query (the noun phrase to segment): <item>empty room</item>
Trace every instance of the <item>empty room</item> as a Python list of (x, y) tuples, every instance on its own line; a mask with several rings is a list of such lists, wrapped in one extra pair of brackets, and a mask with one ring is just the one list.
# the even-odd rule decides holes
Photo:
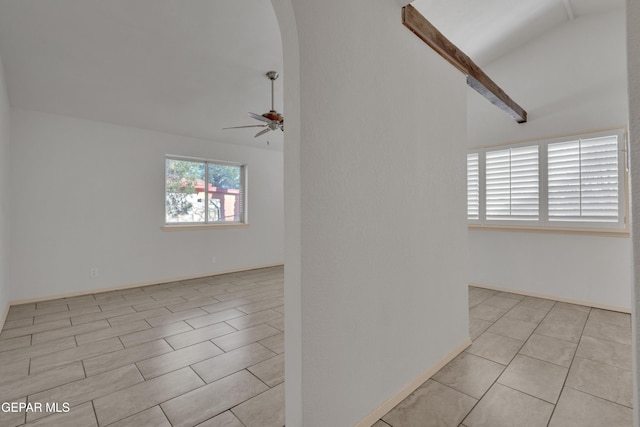
[(635, 329), (637, 244), (635, 220), (640, 114), (640, 4), (622, 0), (492, 0), (340, 1), (273, 0), (0, 0), (0, 426), (418, 427), (431, 426), (638, 426)]

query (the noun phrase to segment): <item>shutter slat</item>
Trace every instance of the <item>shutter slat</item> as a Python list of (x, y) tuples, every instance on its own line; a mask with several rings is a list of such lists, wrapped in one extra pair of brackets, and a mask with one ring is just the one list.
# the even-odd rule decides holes
[(490, 220), (509, 219), (538, 219), (539, 209), (539, 172), (538, 145), (486, 152), (486, 184), (485, 188), (486, 204), (486, 218)]
[(471, 153), (467, 155), (467, 218), (470, 220), (475, 220), (479, 219), (479, 176), (479, 153)]
[(573, 219), (577, 221), (596, 218), (600, 221), (609, 221), (614, 222), (618, 220), (618, 145), (617, 136), (595, 138), (552, 144), (548, 145), (548, 212), (550, 220), (560, 219), (564, 220)]

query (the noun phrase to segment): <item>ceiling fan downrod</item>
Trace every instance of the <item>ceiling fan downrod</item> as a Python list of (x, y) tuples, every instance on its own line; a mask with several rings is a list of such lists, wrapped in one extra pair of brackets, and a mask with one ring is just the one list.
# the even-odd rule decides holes
[(265, 128), (255, 135), (256, 138), (270, 131), (274, 131), (278, 129), (284, 131), (284, 116), (275, 110), (274, 99), (275, 94), (274, 89), (274, 82), (279, 77), (279, 73), (276, 71), (269, 71), (265, 74), (271, 81), (271, 110), (261, 115), (250, 112), (248, 113), (250, 117), (264, 123), (259, 125), (252, 125), (228, 127), (222, 129), (228, 129), (251, 128), (260, 127)]
[(279, 73), (275, 71), (270, 71), (266, 73), (266, 75), (271, 81), (271, 110), (275, 112), (274, 103), (274, 84), (275, 80), (279, 77)]

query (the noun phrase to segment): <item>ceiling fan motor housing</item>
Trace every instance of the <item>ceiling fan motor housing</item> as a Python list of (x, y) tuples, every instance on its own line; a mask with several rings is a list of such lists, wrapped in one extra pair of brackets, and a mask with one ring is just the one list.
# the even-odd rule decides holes
[(274, 81), (279, 77), (279, 73), (275, 71), (269, 71), (265, 74), (271, 81), (271, 108), (269, 112), (260, 115), (249, 112), (250, 117), (265, 123), (261, 125), (256, 125), (240, 126), (225, 128), (224, 129), (244, 128), (259, 127), (263, 127), (267, 128), (254, 135), (257, 137), (262, 135), (269, 131), (274, 131), (278, 129), (284, 131), (284, 116), (276, 111), (274, 105)]

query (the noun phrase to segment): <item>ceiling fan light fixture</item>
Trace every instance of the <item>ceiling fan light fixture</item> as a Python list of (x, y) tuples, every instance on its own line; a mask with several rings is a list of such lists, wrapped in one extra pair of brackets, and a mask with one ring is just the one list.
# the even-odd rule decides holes
[(266, 128), (256, 134), (255, 137), (258, 137), (270, 131), (274, 131), (278, 129), (284, 131), (284, 116), (276, 111), (274, 105), (274, 82), (279, 77), (279, 73), (276, 71), (269, 71), (265, 74), (271, 82), (271, 110), (261, 115), (249, 112), (249, 116), (259, 121), (264, 122), (263, 124), (255, 125), (239, 126), (223, 128), (224, 129), (233, 129), (255, 127), (262, 127)]

